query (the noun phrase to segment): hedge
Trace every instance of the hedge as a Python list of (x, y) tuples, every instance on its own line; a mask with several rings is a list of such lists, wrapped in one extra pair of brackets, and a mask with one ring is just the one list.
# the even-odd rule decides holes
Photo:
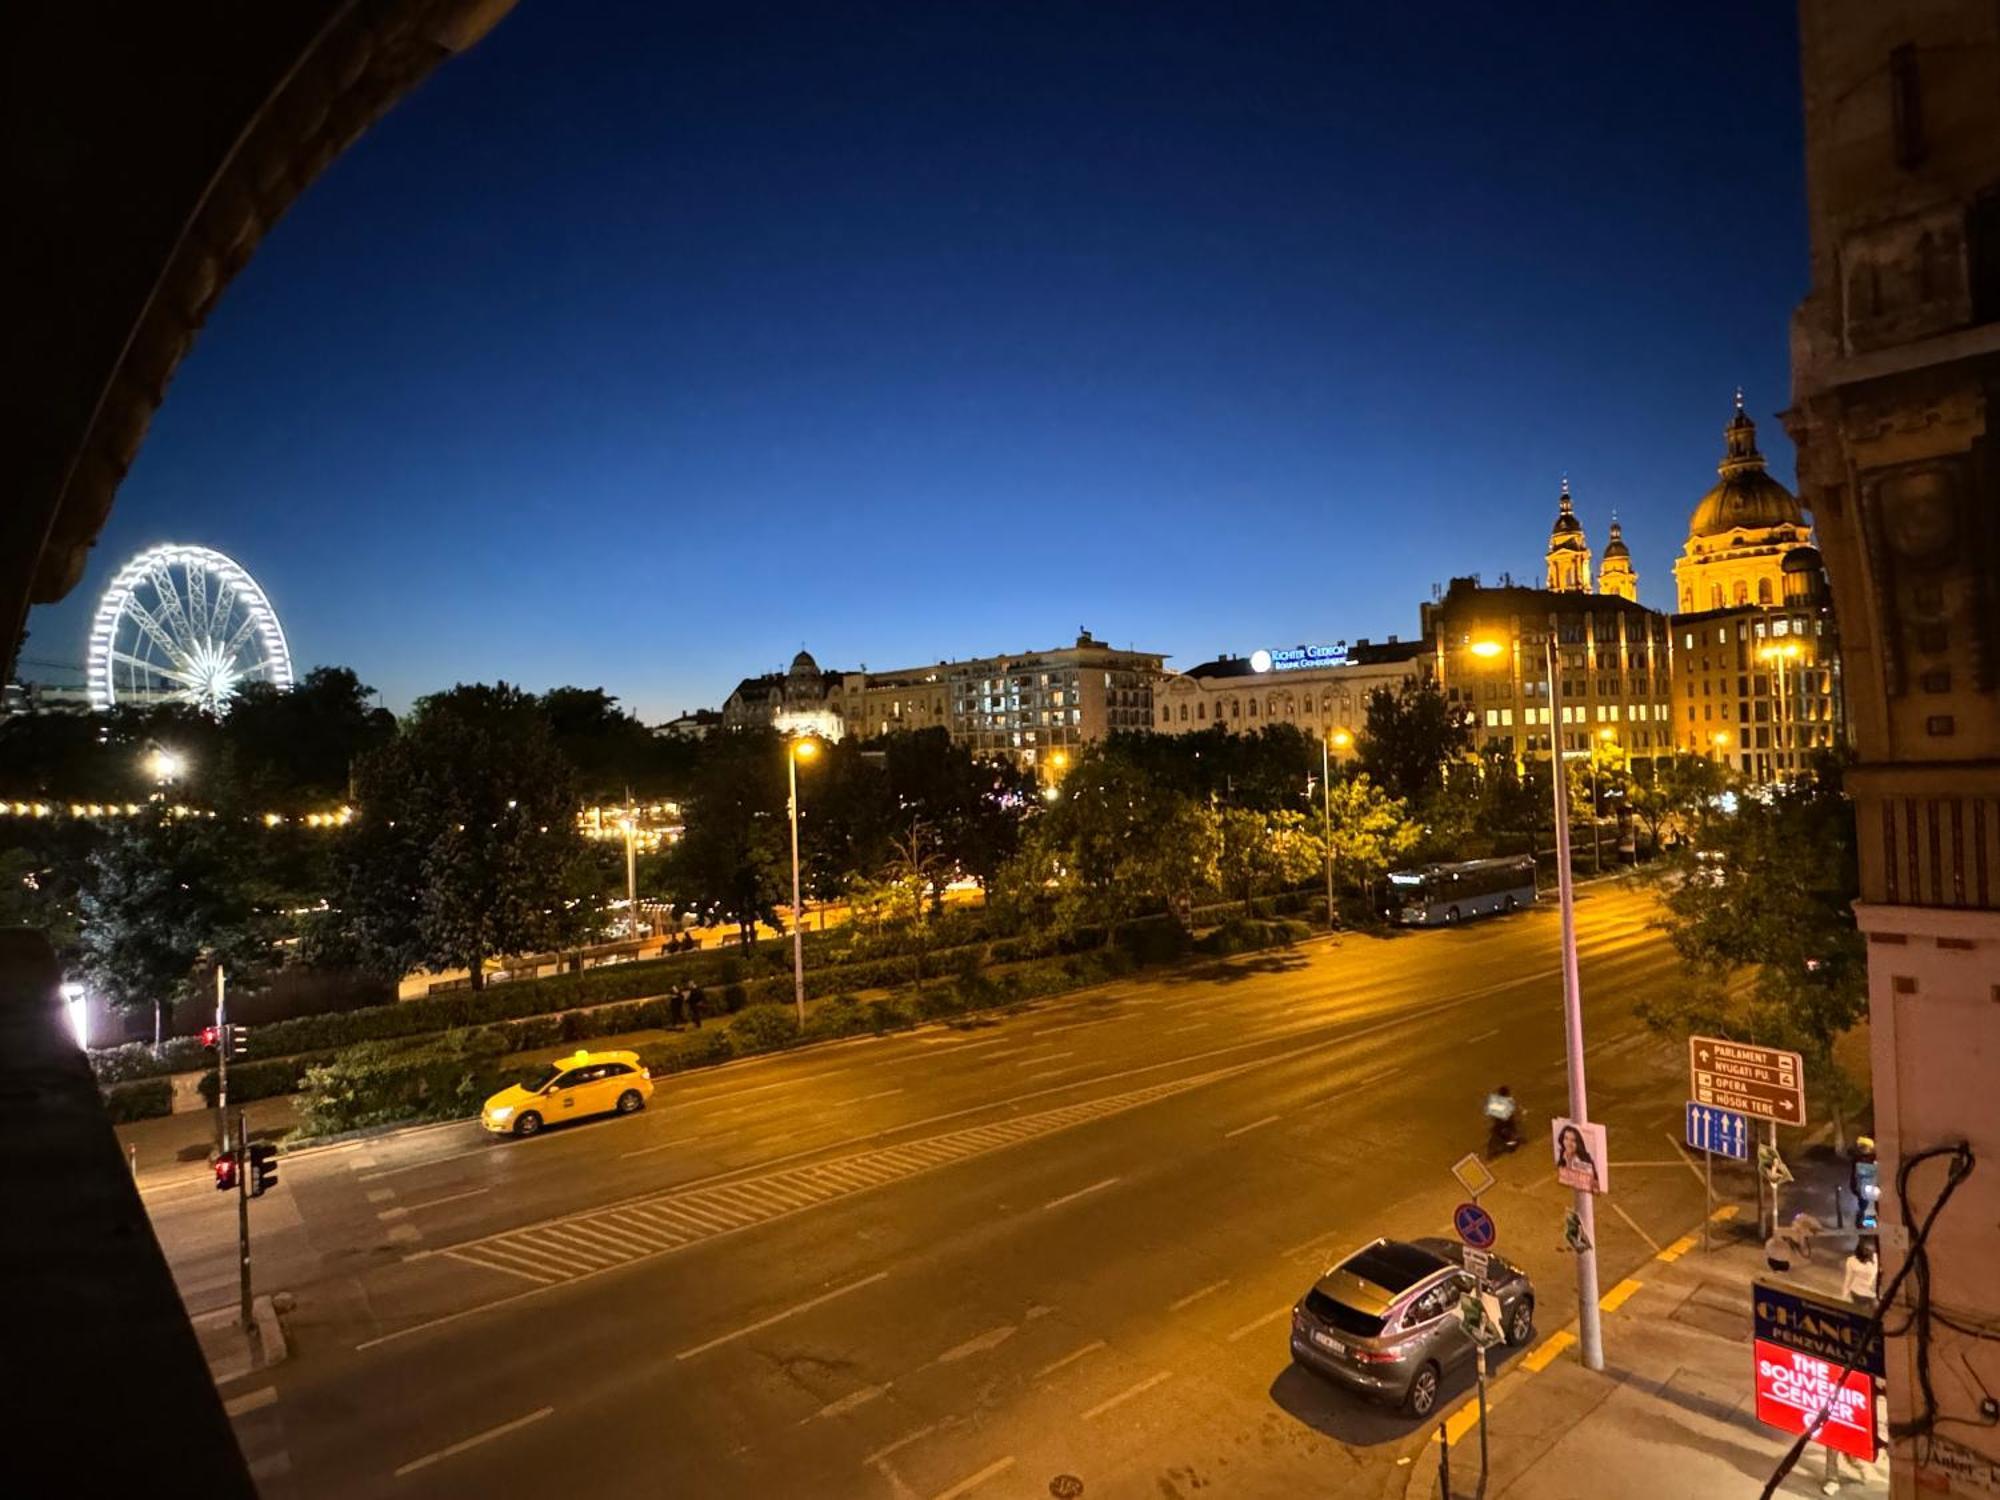
[(107, 1116), (114, 1125), (172, 1114), (173, 1092), (171, 1080), (162, 1076), (124, 1084), (102, 1090), (102, 1096)]
[(1198, 951), (1213, 956), (1227, 956), (1274, 946), (1286, 946), (1309, 937), (1312, 929), (1304, 921), (1284, 918), (1268, 920), (1238, 916), (1232, 917), (1193, 944)]
[(476, 1113), (482, 1102), (501, 1087), (509, 1073), (492, 1038), (456, 1031), (420, 1047), (399, 1047), (375, 1041), (344, 1049), (335, 1059), (306, 1069), (299, 1106), (300, 1136), (332, 1134), (368, 1126), (421, 1120), (459, 1118)]
[[(231, 1065), (229, 1080), (229, 1098), (232, 1106), (297, 1092), (308, 1068), (332, 1061), (336, 1054), (331, 1049), (279, 1058), (239, 1061)], [(196, 1085), (207, 1105), (214, 1107), (219, 1089), (217, 1070), (209, 1069)]]

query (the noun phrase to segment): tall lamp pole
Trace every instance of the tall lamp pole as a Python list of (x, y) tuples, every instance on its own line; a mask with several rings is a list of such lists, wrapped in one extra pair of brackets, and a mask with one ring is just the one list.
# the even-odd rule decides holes
[(799, 830), (799, 811), (797, 766), (800, 761), (812, 759), (818, 752), (818, 741), (810, 737), (801, 737), (791, 742), (787, 749), (792, 877), (792, 912), (795, 1003), (799, 1025), (803, 1029), (805, 1022), (805, 992), (803, 972), (803, 917)]
[[(1551, 615), (1545, 647), (1552, 746), (1552, 778), (1562, 950), (1563, 993), (1570, 1120), (1579, 1125), (1588, 1123), (1587, 1096), (1564, 753), (1561, 693), (1557, 643), (1558, 621)], [(1604, 1368), (1595, 1241), (1593, 1194), (1586, 1189), (1574, 1189), (1574, 1210), (1581, 1232), (1577, 1261), (1580, 1357), (1585, 1368), (1598, 1372)], [(1498, 640), (1476, 640), (1469, 647), (1475, 656), (1491, 659), (1502, 655), (1507, 648)]]
[(1323, 842), (1327, 921), (1330, 931), (1336, 924), (1333, 847), (1331, 833), (1330, 778), (1330, 747), (1336, 745), (1344, 750), (1352, 744), (1352, 734), (1343, 728), (1334, 730), (1322, 739)]

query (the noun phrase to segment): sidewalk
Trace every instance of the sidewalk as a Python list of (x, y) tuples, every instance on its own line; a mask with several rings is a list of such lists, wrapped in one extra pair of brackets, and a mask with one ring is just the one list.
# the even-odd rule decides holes
[[(1712, 1250), (1703, 1252), (1696, 1232), (1666, 1247), (1634, 1276), (1603, 1290), (1605, 1371), (1586, 1372), (1575, 1355), (1575, 1326), (1551, 1334), (1489, 1385), (1487, 1500), (1583, 1500), (1709, 1500), (1758, 1495), (1792, 1438), (1755, 1420), (1751, 1344), (1751, 1281), (1769, 1273), (1753, 1223), (1725, 1205), (1711, 1226)], [(1813, 1444), (1776, 1492), (1784, 1496), (1888, 1495), (1887, 1457), (1862, 1468), (1843, 1458), (1838, 1492), (1824, 1491), (1826, 1450)], [(1468, 1401), (1447, 1420), (1453, 1491), (1459, 1498), (1476, 1494), (1480, 1465), (1477, 1408)], [(1838, 1298), (1842, 1263), (1853, 1237), (1843, 1234), (1821, 1240), (1812, 1263), (1797, 1262), (1781, 1279)], [(1435, 1500), (1439, 1493), (1436, 1438), (1414, 1460), (1405, 1500)]]

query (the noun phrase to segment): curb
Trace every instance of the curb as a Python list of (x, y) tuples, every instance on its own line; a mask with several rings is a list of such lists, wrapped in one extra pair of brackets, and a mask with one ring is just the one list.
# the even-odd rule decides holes
[(253, 1298), (252, 1318), (259, 1355), (256, 1368), (267, 1368), (284, 1362), (288, 1356), (288, 1345), (273, 1295), (263, 1295)]

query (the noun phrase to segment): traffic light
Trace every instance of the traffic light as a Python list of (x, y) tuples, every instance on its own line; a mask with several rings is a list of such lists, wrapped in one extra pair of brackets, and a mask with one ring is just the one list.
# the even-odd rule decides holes
[(249, 1195), (253, 1197), (260, 1195), (277, 1182), (276, 1147), (268, 1143), (252, 1143), (248, 1149), (248, 1157), (251, 1174), (249, 1185)]
[(229, 1056), (233, 1059), (246, 1056), (249, 1046), (247, 1026), (238, 1024), (226, 1027)]
[(214, 1162), (215, 1183), (217, 1190), (228, 1191), (235, 1189), (237, 1163), (233, 1153), (225, 1152), (218, 1155)]
[(248, 1054), (248, 1029), (246, 1025), (235, 1024), (222, 1027), (212, 1025), (204, 1027), (199, 1034), (201, 1045), (205, 1048), (213, 1050), (223, 1050), (225, 1056), (233, 1059)]
[(214, 1050), (217, 1046), (221, 1035), (218, 1027), (211, 1025), (202, 1028), (200, 1034), (200, 1042), (204, 1048)]

